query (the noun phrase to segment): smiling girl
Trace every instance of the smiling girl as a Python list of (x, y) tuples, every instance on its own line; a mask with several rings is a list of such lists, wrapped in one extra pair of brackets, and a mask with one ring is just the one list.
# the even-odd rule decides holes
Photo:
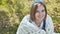
[(24, 17), (21, 22), (18, 28), (17, 33), (18, 34), (55, 34), (54, 31), (54, 27), (51, 17), (47, 14), (47, 10), (45, 4), (41, 2), (34, 2), (36, 3), (32, 4), (30, 12), (30, 14)]

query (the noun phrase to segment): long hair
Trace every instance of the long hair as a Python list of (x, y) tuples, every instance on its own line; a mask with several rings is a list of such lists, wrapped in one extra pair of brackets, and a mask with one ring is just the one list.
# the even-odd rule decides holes
[(46, 18), (47, 14), (47, 10), (45, 4), (41, 2), (34, 2), (36, 3), (32, 4), (30, 12), (30, 17), (33, 22), (35, 19), (35, 14), (37, 10), (38, 6), (38, 4), (41, 4), (45, 9), (45, 16), (44, 21)]

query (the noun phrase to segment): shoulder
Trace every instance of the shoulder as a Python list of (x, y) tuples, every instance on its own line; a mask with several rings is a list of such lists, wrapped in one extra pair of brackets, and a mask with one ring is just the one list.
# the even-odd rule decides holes
[(46, 24), (50, 24), (49, 25), (53, 24), (53, 22), (51, 16), (47, 15), (46, 20)]
[(27, 15), (22, 18), (25, 20), (30, 18), (30, 15)]
[(51, 15), (50, 17), (47, 13), (46, 21), (51, 21), (52, 20)]
[(47, 14), (47, 19), (51, 19), (51, 16)]
[(23, 23), (27, 22), (30, 18), (30, 15), (25, 15), (27, 16), (24, 16), (21, 22)]

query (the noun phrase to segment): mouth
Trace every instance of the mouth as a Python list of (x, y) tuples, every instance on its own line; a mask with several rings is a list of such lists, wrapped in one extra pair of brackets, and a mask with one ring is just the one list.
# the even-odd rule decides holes
[(43, 18), (43, 16), (38, 16), (38, 18)]

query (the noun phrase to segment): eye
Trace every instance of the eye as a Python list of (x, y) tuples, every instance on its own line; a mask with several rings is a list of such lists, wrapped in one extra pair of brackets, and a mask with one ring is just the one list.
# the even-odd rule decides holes
[(45, 12), (45, 10), (42, 10), (42, 12)]

